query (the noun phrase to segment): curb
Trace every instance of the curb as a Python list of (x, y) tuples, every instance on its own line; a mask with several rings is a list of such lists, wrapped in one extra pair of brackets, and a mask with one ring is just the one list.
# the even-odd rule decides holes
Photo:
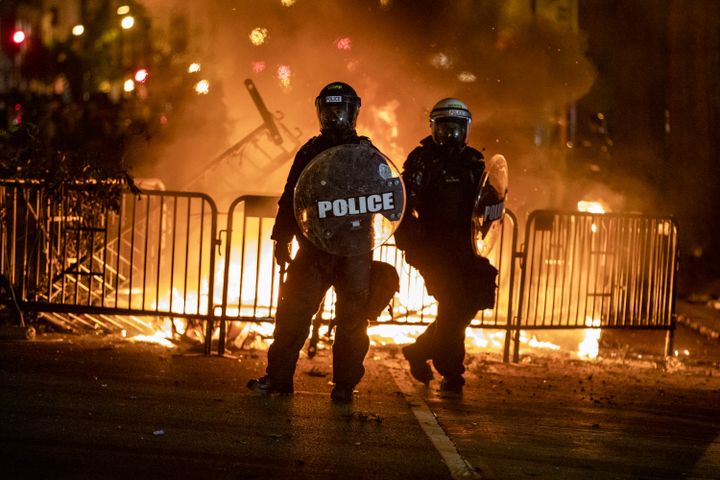
[(683, 314), (678, 314), (677, 319), (678, 323), (680, 323), (705, 336), (712, 340), (716, 341), (720, 341), (720, 332), (719, 332), (704, 325), (695, 320), (694, 319)]

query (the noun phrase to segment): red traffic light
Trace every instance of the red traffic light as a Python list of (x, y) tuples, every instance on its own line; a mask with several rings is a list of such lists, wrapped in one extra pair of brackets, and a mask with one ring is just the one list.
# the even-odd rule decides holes
[(17, 44), (18, 45), (22, 44), (26, 39), (26, 35), (24, 31), (20, 30), (13, 32), (12, 39), (13, 43)]

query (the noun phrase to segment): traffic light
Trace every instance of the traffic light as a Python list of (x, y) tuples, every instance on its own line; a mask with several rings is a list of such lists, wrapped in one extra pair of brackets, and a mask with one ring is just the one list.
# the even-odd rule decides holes
[(15, 45), (19, 46), (23, 44), (27, 38), (25, 32), (22, 30), (17, 30), (13, 32), (12, 37), (12, 41)]

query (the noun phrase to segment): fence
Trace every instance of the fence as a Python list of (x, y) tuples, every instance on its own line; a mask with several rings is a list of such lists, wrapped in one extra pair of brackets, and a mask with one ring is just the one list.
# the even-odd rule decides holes
[(14, 286), (23, 309), (44, 313), (46, 320), (62, 328), (76, 327), (105, 331), (136, 331), (149, 334), (154, 332), (153, 322), (144, 321), (140, 316), (155, 316), (206, 319), (211, 315), (210, 304), (213, 299), (217, 210), (212, 200), (204, 194), (154, 191), (136, 195), (125, 193), (120, 198), (119, 211), (88, 201), (87, 193), (92, 194), (92, 187), (69, 188), (49, 197), (41, 186), (25, 183), (5, 183), (0, 186), (4, 213), (0, 227), (0, 271)]
[[(239, 322), (273, 322), (281, 276), (273, 258), (270, 234), (277, 206), (277, 197), (244, 196), (234, 200), (227, 211), (224, 229), (218, 230), (222, 217), (211, 198), (204, 194), (156, 191), (122, 195), (118, 210), (92, 205), (87, 209), (87, 186), (49, 197), (39, 184), (0, 183), (3, 216), (0, 225), (0, 272), (14, 287), (22, 310), (40, 312), (47, 320), (63, 328), (98, 329), (104, 331), (132, 330), (153, 333), (157, 323), (146, 318), (184, 319), (187, 323), (203, 323), (205, 353), (211, 353), (215, 331), (220, 355), (224, 352), (229, 326)], [(518, 361), (520, 331), (532, 329), (585, 328), (634, 328), (667, 330), (666, 350), (671, 351), (674, 326), (674, 298), (677, 262), (677, 227), (672, 219), (637, 215), (590, 214), (537, 211), (529, 215), (523, 247), (518, 251), (518, 229), (515, 215), (507, 211), (489, 260), (500, 270), (495, 308), (479, 312), (471, 326), (505, 331), (504, 358), (507, 362), (514, 337), (513, 360)], [(421, 275), (406, 262), (391, 241), (374, 251), (375, 258), (394, 265), (401, 277), (400, 290), (376, 324), (423, 325), (433, 321), (438, 306), (427, 293)], [(331, 320), (334, 313), (334, 293), (329, 291), (314, 324)]]
[[(600, 214), (539, 210), (531, 213), (528, 219), (522, 256), (519, 303), (516, 330), (525, 329), (611, 328), (660, 329), (667, 331), (666, 354), (672, 352), (672, 337), (675, 325), (674, 307), (678, 259), (677, 226), (673, 218), (623, 214)], [(518, 342), (516, 338), (513, 358), (518, 359)]]

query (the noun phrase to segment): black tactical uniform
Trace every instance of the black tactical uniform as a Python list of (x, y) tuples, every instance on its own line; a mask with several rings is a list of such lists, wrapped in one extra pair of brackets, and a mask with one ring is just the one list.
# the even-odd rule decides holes
[(395, 236), (398, 248), (405, 251), (406, 261), (418, 269), (423, 277), (428, 291), (438, 302), (438, 313), (436, 319), (417, 339), (415, 343), (403, 348), (404, 355), (409, 360), (413, 377), (426, 384), (434, 376), (427, 360), (432, 360), (434, 367), (444, 377), (440, 392), (461, 393), (464, 382), (465, 330), (480, 309), (490, 308), (494, 305), (496, 270), (487, 259), (475, 255), (471, 241), (471, 218), (473, 206), (484, 168), (483, 153), (464, 144), (466, 130), (459, 142), (449, 142), (429, 136), (421, 141), (421, 145), (412, 151), (405, 162), (402, 175), (405, 184), (407, 204), (405, 216)]
[[(279, 208), (271, 237), (276, 243), (276, 258), (281, 265), (289, 261), (288, 247), (293, 238), (297, 239), (299, 247), (295, 257), (290, 263), (279, 301), (272, 344), (269, 348), (266, 377), (248, 382), (248, 387), (259, 393), (293, 393), (293, 378), (299, 353), (307, 339), (313, 316), (331, 285), (336, 290), (336, 326), (333, 347), (333, 380), (335, 384), (332, 394), (333, 400), (347, 402), (352, 400), (353, 389), (364, 375), (363, 360), (369, 348), (367, 303), (370, 293), (372, 252), (354, 256), (336, 256), (320, 250), (303, 235), (294, 216), (293, 196), (295, 187), (303, 170), (318, 154), (336, 145), (365, 143), (372, 146), (368, 138), (358, 136), (355, 131), (355, 120), (360, 100), (349, 85), (336, 82), (325, 87), (316, 101), (321, 124), (321, 135), (310, 139), (297, 153), (279, 202)], [(323, 110), (326, 97), (338, 103), (356, 102), (355, 112), (350, 107), (349, 118), (326, 118), (335, 114)], [(338, 112), (341, 117), (349, 112)]]

